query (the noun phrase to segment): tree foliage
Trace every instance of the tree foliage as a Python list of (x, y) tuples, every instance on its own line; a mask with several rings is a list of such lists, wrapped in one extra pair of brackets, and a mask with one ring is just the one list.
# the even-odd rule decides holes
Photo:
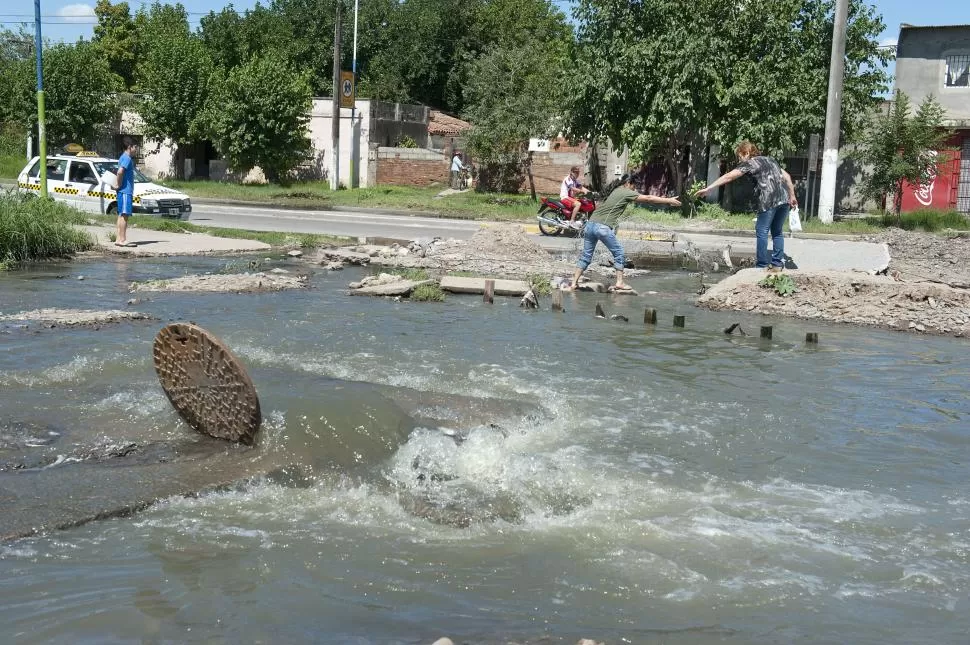
[(34, 50), (33, 37), (22, 28), (18, 33), (7, 29), (0, 30), (0, 77), (3, 81), (0, 85), (0, 125), (11, 123), (22, 128), (26, 127), (32, 107), (31, 92), (35, 91), (34, 70), (33, 64)]
[(139, 41), (136, 27), (127, 2), (112, 3), (108, 0), (98, 0), (94, 10), (99, 22), (94, 26), (94, 34), (92, 42), (107, 61), (112, 71), (121, 78), (125, 88), (131, 89), (134, 84)]
[(468, 136), (468, 144), (477, 158), (484, 163), (494, 188), (517, 191), (520, 171), (524, 169), (529, 176), (533, 194), (527, 144), (530, 138), (555, 135), (561, 126), (559, 119), (565, 49), (561, 41), (511, 47), (496, 47), (470, 64), (464, 91), (465, 115), (474, 125)]
[(927, 96), (913, 115), (908, 97), (904, 92), (897, 91), (885, 114), (880, 114), (865, 133), (859, 149), (854, 155), (865, 167), (862, 186), (866, 197), (884, 200), (890, 192), (894, 197), (894, 212), (899, 215), (903, 189), (906, 183), (916, 186), (926, 185), (938, 174), (942, 160), (937, 152), (943, 145), (949, 134), (943, 128), (945, 111), (933, 96)]
[[(775, 154), (801, 146), (810, 133), (823, 130), (834, 7), (833, 0), (776, 0), (725, 3), (719, 0), (644, 0), (632, 4), (623, 0), (581, 0), (576, 12), (579, 27), (575, 67), (583, 80), (569, 108), (568, 129), (578, 137), (607, 138), (617, 147), (629, 146), (635, 161), (663, 158), (681, 187), (690, 174), (685, 158), (691, 146), (705, 140), (729, 149), (743, 138), (758, 141), (763, 149)], [(843, 138), (851, 140), (889, 79), (883, 68), (890, 54), (879, 49), (876, 38), (884, 27), (880, 17), (862, 0), (850, 0), (843, 107)]]
[[(45, 49), (43, 59), (47, 138), (54, 146), (70, 142), (91, 143), (116, 114), (117, 102), (116, 94), (121, 85), (120, 80), (111, 70), (108, 64), (90, 43), (82, 41), (75, 44), (58, 44)], [(16, 95), (11, 97), (12, 103), (13, 121), (35, 128), (37, 121), (35, 96), (36, 84), (30, 65), (25, 63), (14, 89)]]
[(210, 136), (231, 167), (238, 169), (260, 168), (271, 182), (287, 181), (290, 171), (307, 158), (310, 148), (308, 133), (309, 114), (312, 102), (309, 82), (305, 74), (298, 72), (281, 57), (269, 55), (254, 58), (244, 65), (233, 69), (215, 87), (207, 111)]
[(140, 108), (140, 114), (145, 123), (144, 134), (148, 137), (161, 140), (170, 139), (179, 145), (201, 138), (205, 128), (203, 120), (205, 106), (208, 102), (210, 81), (213, 71), (213, 65), (207, 51), (198, 38), (192, 35), (176, 35), (156, 42), (148, 48), (139, 67), (139, 87), (145, 96)]

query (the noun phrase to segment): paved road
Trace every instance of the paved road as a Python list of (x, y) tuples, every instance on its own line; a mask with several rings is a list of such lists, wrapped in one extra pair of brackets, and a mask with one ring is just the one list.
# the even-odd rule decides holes
[(191, 222), (207, 226), (238, 228), (253, 230), (327, 234), (352, 237), (383, 237), (408, 240), (424, 237), (436, 237), (462, 239), (469, 239), (480, 227), (479, 222), (401, 215), (395, 215), (340, 211), (317, 211), (204, 204), (196, 203), (191, 216)]

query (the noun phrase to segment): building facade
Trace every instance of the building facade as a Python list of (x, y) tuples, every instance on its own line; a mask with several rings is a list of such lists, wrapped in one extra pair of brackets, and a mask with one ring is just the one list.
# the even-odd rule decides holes
[(936, 151), (943, 159), (941, 172), (925, 186), (908, 186), (904, 189), (902, 209), (906, 211), (928, 208), (953, 209), (970, 215), (970, 25), (932, 26), (923, 27), (904, 24), (900, 29), (897, 48), (895, 89), (905, 92), (916, 105), (931, 95), (945, 108), (945, 127), (954, 132), (942, 150)]

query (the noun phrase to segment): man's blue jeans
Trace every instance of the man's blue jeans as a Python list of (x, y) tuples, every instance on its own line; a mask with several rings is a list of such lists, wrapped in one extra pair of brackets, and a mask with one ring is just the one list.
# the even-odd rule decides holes
[[(783, 228), (784, 224), (788, 217), (790, 210), (790, 205), (785, 203), (766, 210), (758, 214), (756, 224), (756, 267), (763, 268), (770, 266), (783, 267), (785, 258)], [(772, 252), (769, 258), (767, 245), (769, 233), (772, 239)]]
[(612, 254), (614, 259), (614, 269), (623, 271), (625, 264), (625, 258), (623, 249), (619, 243), (613, 230), (604, 224), (596, 222), (588, 222), (583, 230), (584, 242), (584, 249), (576, 266), (585, 271), (591, 263), (597, 242), (602, 242)]

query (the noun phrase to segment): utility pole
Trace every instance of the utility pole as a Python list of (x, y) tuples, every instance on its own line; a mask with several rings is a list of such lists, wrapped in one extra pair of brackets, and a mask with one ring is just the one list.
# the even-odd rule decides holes
[(350, 173), (351, 177), (350, 184), (350, 188), (356, 188), (355, 181), (355, 177), (359, 162), (359, 154), (360, 150), (359, 139), (359, 132), (356, 128), (356, 71), (359, 0), (355, 0), (354, 5), (354, 22), (353, 45), (352, 70), (354, 89), (353, 103), (351, 109), (351, 130), (353, 138), (351, 157), (351, 164)]
[(45, 101), (43, 85), (42, 48), (41, 17), (41, 9), (40, 0), (35, 0), (35, 39), (36, 61), (37, 93), (38, 123), (38, 138), (39, 158), (38, 175), (40, 179), (41, 197), (47, 197), (47, 171), (45, 112)]
[(336, 5), (336, 13), (334, 39), (333, 66), (333, 93), (332, 116), (332, 157), (330, 186), (331, 190), (337, 190), (339, 186), (339, 146), (340, 124), (340, 68), (341, 8), (342, 0), (337, 0)]
[(843, 84), (845, 44), (848, 0), (836, 0), (830, 67), (823, 151), (823, 157), (818, 210), (818, 216), (822, 223), (828, 224), (833, 223), (836, 197), (836, 183), (839, 160), (839, 146), (841, 118), (841, 107)]

